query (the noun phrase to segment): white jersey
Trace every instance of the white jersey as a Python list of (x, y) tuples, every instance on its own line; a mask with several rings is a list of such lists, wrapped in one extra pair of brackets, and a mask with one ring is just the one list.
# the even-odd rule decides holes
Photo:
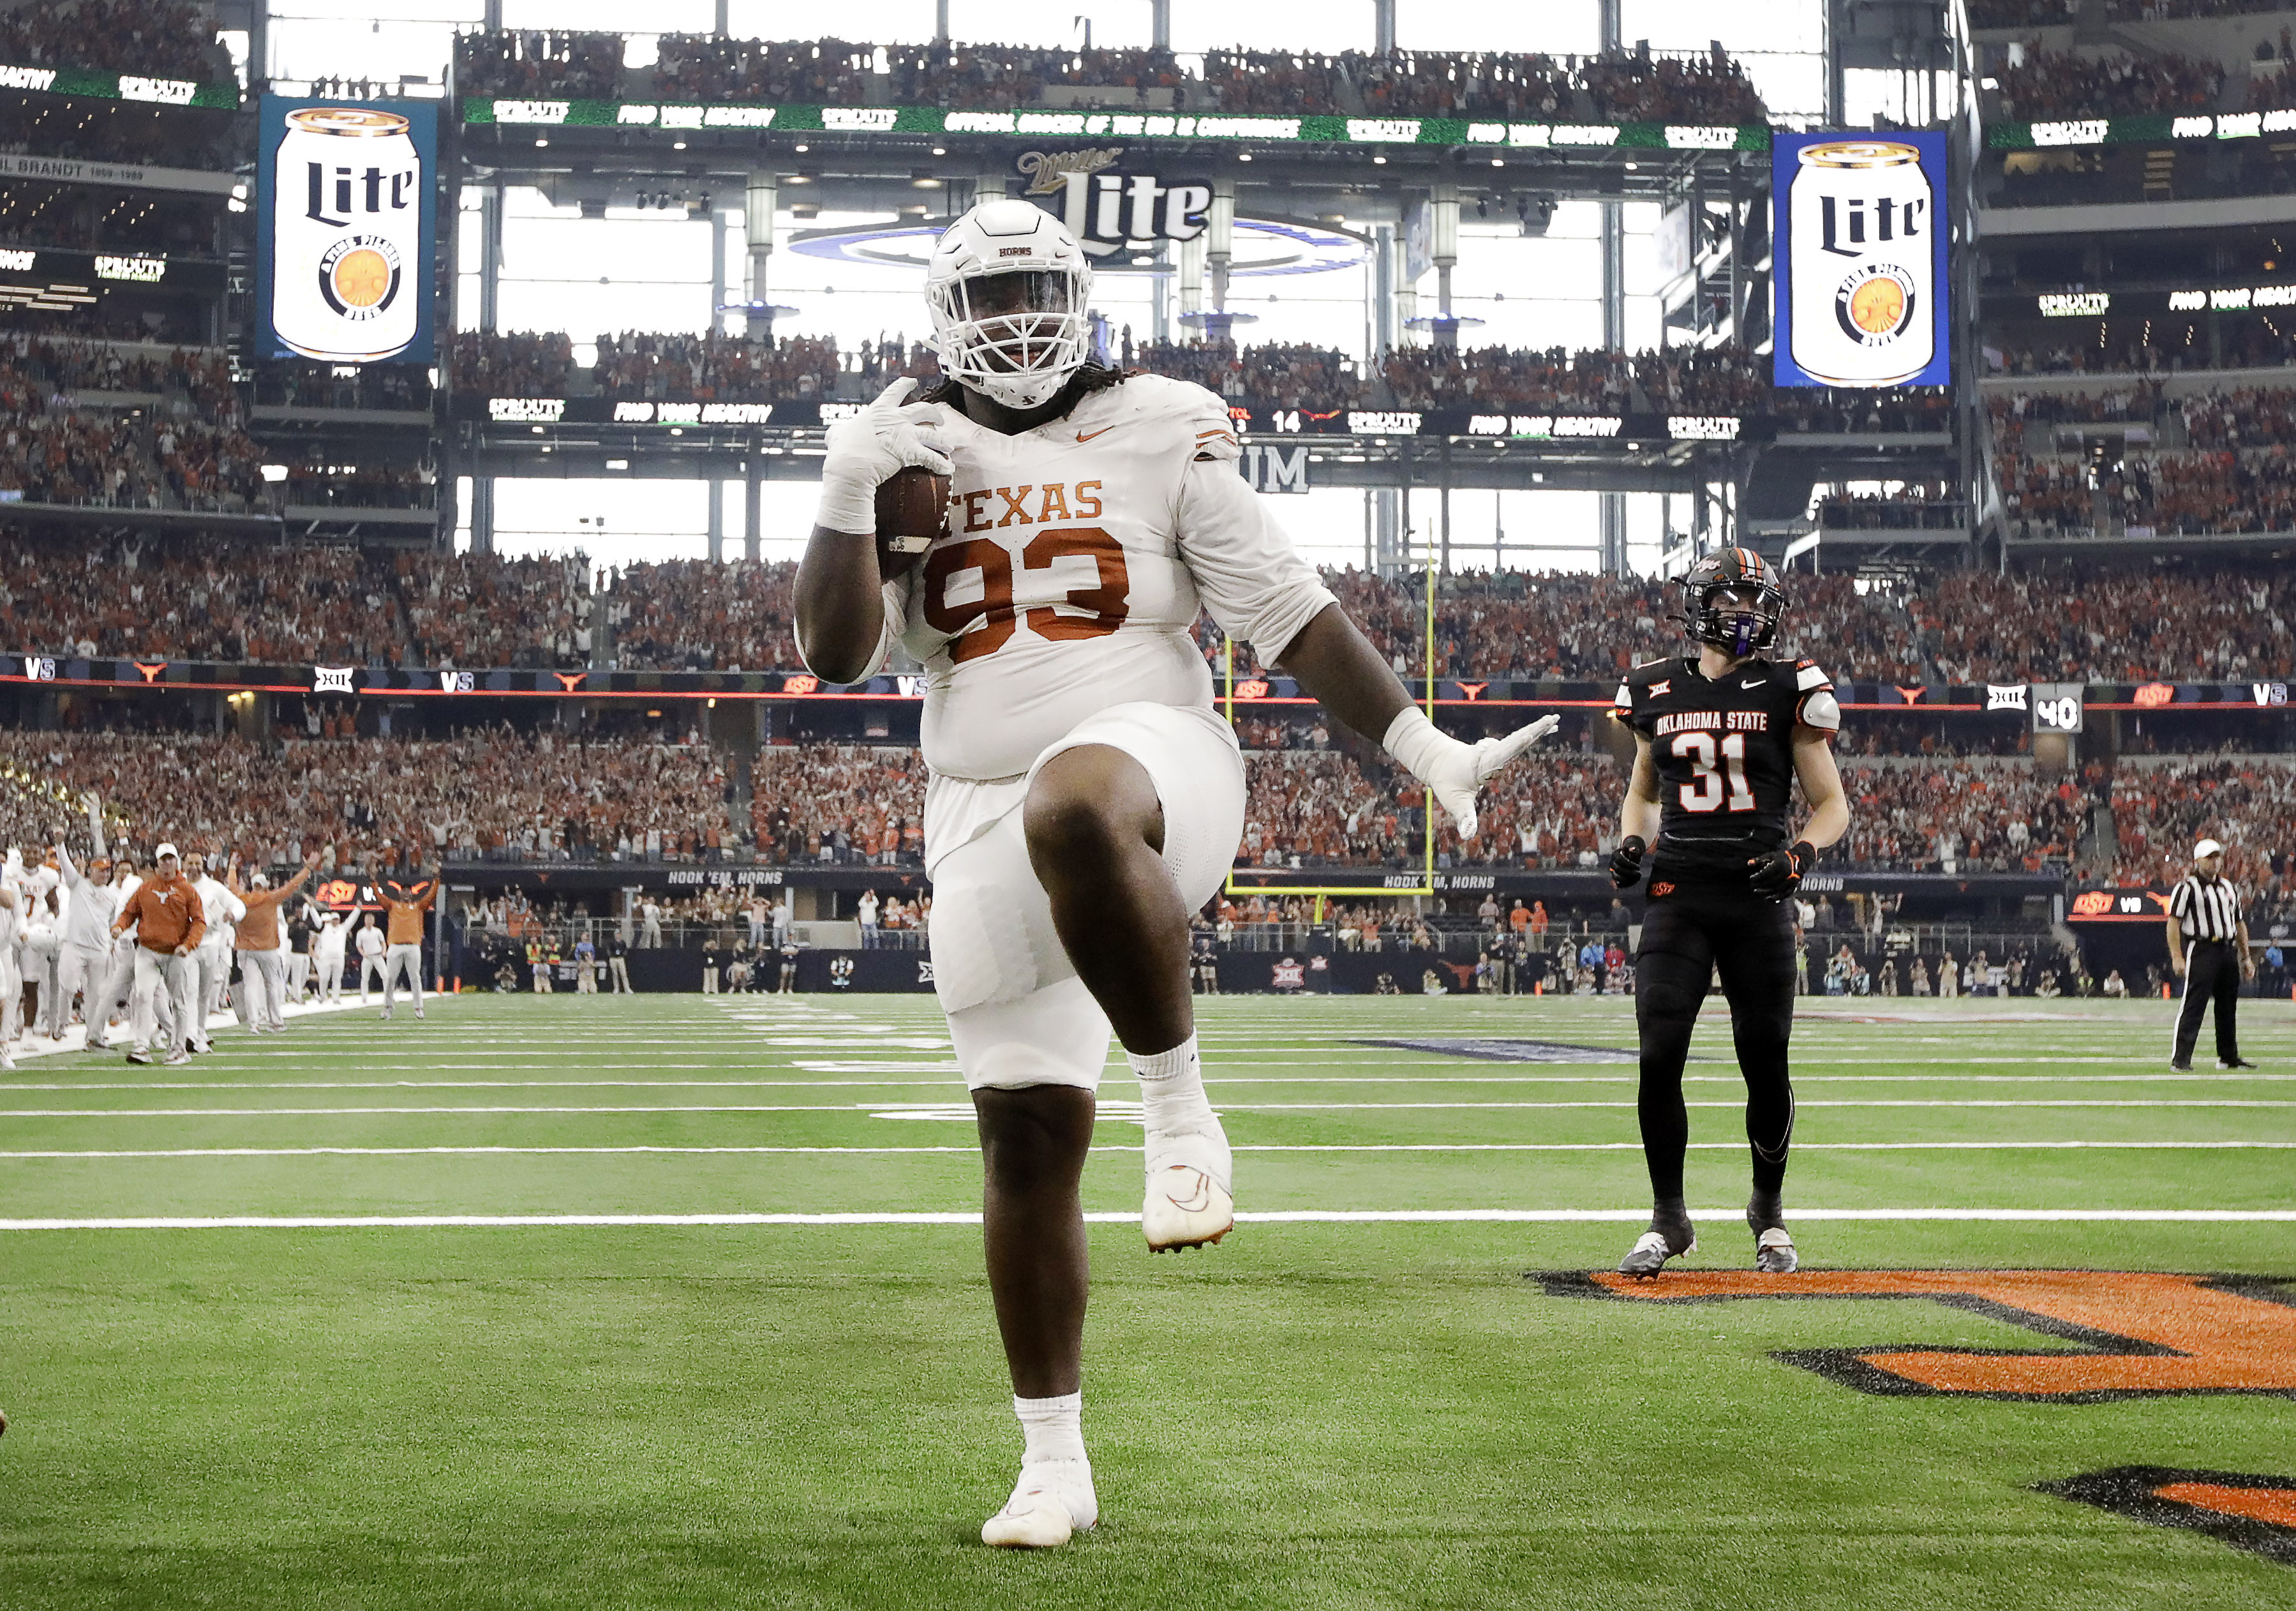
[(70, 900), (64, 916), (63, 941), (66, 945), (88, 949), (101, 949), (110, 944), (110, 926), (117, 918), (125, 899), (114, 884), (100, 884), (76, 872), (65, 880)]
[(886, 586), (887, 622), (879, 664), (897, 637), (927, 670), (921, 746), (932, 777), (925, 813), (928, 865), (987, 827), (1019, 802), (1022, 777), (1037, 756), (1086, 719), (1115, 704), (1141, 702), (1211, 711), (1213, 679), (1192, 634), (1205, 607), (1227, 633), (1272, 659), (1333, 599), (1233, 467), (1240, 451), (1225, 403), (1200, 385), (1140, 374), (1084, 398), (1068, 415), (1017, 435), (1004, 435), (942, 408), (954, 465), (949, 530), (911, 573)]
[(385, 939), (382, 930), (378, 927), (363, 925), (357, 932), (356, 948), (362, 958), (381, 958), (385, 949)]
[(26, 938), (38, 937), (44, 941), (53, 939), (59, 926), (57, 914), (49, 902), (49, 895), (58, 890), (62, 881), (59, 870), (43, 864), (27, 870), (18, 890), (22, 932)]
[(235, 922), (245, 916), (246, 906), (222, 883), (204, 874), (193, 884), (201, 897), (207, 927), (201, 944), (228, 949)]
[(313, 931), (310, 945), (314, 952), (332, 955), (339, 958), (345, 955), (348, 936), (340, 919), (329, 913)]

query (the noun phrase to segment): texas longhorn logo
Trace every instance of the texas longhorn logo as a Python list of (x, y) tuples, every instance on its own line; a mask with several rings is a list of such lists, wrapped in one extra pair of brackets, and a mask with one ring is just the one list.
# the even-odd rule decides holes
[(1548, 1295), (1676, 1305), (1754, 1298), (1793, 1300), (1930, 1300), (2053, 1339), (2063, 1346), (2022, 1350), (1895, 1344), (1783, 1351), (1774, 1357), (1864, 1393), (1892, 1396), (1936, 1395), (2062, 1403), (2091, 1403), (2147, 1396), (2244, 1393), (2296, 1396), (2296, 1291), (2261, 1278), (2149, 1272), (2011, 1270), (1824, 1270), (1783, 1278), (1748, 1271), (1672, 1273), (1648, 1281), (1609, 1272), (1537, 1275)]

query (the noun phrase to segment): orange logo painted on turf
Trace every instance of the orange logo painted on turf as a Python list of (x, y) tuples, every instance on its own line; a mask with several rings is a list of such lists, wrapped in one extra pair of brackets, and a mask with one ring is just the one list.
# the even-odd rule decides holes
[(1777, 1356), (1861, 1391), (1887, 1394), (1940, 1394), (2073, 1402), (2163, 1394), (2245, 1393), (2296, 1395), (2296, 1295), (2266, 1280), (2171, 1273), (2061, 1270), (1879, 1270), (1810, 1272), (1784, 1278), (1751, 1272), (1671, 1272), (1647, 1281), (1611, 1272), (1545, 1278), (1549, 1293), (1660, 1303), (1706, 1302), (1759, 1297), (1783, 1299), (1931, 1299), (2062, 1340), (2062, 1347), (2013, 1352), (1913, 1345), (1793, 1351)]
[(2095, 1507), (2136, 1521), (2207, 1534), (2224, 1543), (2286, 1566), (2296, 1566), (2296, 1479), (2276, 1475), (2255, 1475), (2150, 1467), (2123, 1467), (2038, 1484), (2038, 1491)]

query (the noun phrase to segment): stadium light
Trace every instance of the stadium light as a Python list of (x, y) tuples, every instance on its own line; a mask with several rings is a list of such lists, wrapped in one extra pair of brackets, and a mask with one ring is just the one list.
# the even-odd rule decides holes
[(260, 468), (260, 474), (263, 481), (268, 483), (282, 482), (287, 479), (289, 472), (287, 466), (283, 464), (265, 464)]

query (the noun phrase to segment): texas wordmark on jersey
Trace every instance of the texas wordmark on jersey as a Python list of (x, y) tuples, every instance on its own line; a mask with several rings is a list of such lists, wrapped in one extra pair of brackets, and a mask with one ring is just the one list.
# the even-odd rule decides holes
[(1839, 728), (1839, 712), (1831, 681), (1813, 662), (1747, 661), (1717, 680), (1702, 675), (1696, 658), (1672, 658), (1636, 666), (1622, 681), (1614, 703), (1618, 717), (1650, 742), (1661, 808), (1660, 838), (1653, 849), (1653, 883), (1668, 876), (1745, 878), (1749, 858), (1788, 842), (1794, 780), (1793, 742), (1797, 724), (1829, 734)]
[(921, 747), (935, 777), (987, 781), (1013, 777), (1088, 715), (1136, 700), (1210, 710), (1213, 682), (1192, 632), (1204, 607), (1226, 631), (1272, 658), (1332, 597), (1234, 470), (1239, 448), (1225, 404), (1203, 387), (1141, 374), (1085, 397), (1069, 414), (1013, 436), (984, 428), (946, 405), (944, 432), (955, 466), (947, 532), (909, 575), (887, 585), (888, 642), (896, 635), (927, 670)]

